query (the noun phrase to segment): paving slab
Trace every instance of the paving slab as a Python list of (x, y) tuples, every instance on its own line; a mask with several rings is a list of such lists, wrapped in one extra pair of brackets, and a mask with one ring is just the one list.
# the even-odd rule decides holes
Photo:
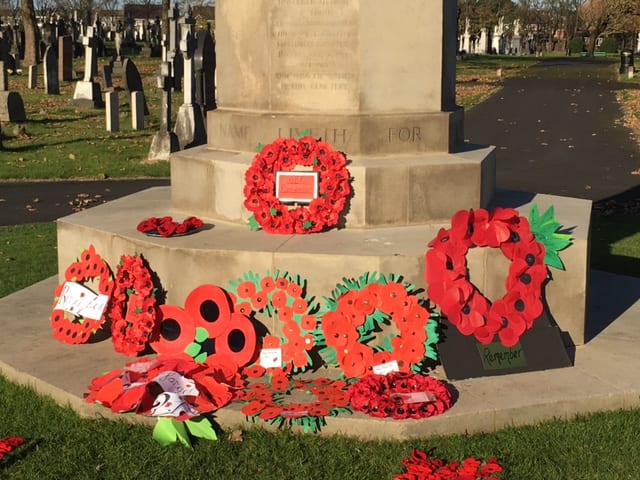
[[(598, 301), (590, 301), (590, 307), (603, 311), (609, 307), (615, 309), (622, 290), (633, 300), (615, 320), (608, 322), (590, 342), (574, 350), (575, 365), (568, 368), (465, 380), (450, 382), (458, 397), (452, 408), (441, 416), (417, 421), (411, 420), (399, 421), (375, 419), (359, 414), (328, 419), (324, 434), (345, 434), (369, 439), (412, 438), (480, 432), (492, 432), (511, 425), (533, 424), (554, 418), (569, 419), (577, 415), (601, 411), (640, 407), (640, 357), (637, 353), (637, 346), (640, 341), (640, 279), (618, 276), (592, 270), (590, 277), (590, 292)], [(29, 385), (38, 392), (50, 396), (59, 404), (69, 405), (84, 416), (116, 417), (104, 408), (84, 403), (82, 395), (92, 378), (124, 364), (128, 359), (115, 353), (109, 339), (90, 344), (71, 346), (56, 341), (51, 334), (49, 321), (57, 279), (52, 277), (0, 300), (0, 374), (18, 383)], [(225, 428), (232, 428), (245, 422), (237, 404), (216, 412), (216, 420)], [(152, 419), (124, 416), (127, 420), (152, 423)], [(590, 315), (591, 322), (598, 322), (597, 317)]]

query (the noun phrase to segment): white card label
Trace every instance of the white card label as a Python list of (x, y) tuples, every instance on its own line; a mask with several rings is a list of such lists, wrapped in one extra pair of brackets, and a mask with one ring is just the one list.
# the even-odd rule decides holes
[(397, 393), (392, 396), (395, 398), (399, 398), (404, 404), (419, 403), (428, 403), (436, 401), (435, 395), (429, 392), (410, 392), (408, 393)]
[(153, 381), (159, 384), (165, 392), (174, 393), (183, 396), (198, 396), (199, 392), (195, 385), (194, 381), (186, 378), (180, 374), (174, 371), (166, 371), (155, 377)]
[(164, 392), (157, 396), (149, 415), (156, 417), (177, 417), (186, 414), (190, 417), (194, 417), (199, 415), (198, 411), (185, 401), (176, 393)]
[(267, 348), (261, 350), (260, 354), (260, 358), (259, 362), (262, 367), (267, 368), (278, 368), (282, 367), (282, 348)]
[(373, 373), (380, 375), (386, 375), (393, 372), (399, 372), (399, 367), (397, 361), (393, 360), (393, 361), (373, 366)]
[(61, 309), (74, 315), (83, 317), (89, 319), (98, 320), (101, 318), (109, 300), (109, 296), (101, 294), (97, 294), (80, 284), (73, 282), (65, 282), (62, 292), (54, 309)]

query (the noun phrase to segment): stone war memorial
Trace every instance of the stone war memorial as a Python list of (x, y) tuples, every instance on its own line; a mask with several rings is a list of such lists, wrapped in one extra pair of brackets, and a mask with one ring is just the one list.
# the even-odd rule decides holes
[[(305, 430), (375, 436), (365, 422), (324, 421), (324, 416), (350, 413), (415, 421), (385, 423), (385, 435), (401, 437), (438, 434), (444, 423), (414, 422), (458, 408), (458, 431), (468, 431), (463, 414), (475, 400), (447, 389), (447, 382), (572, 366), (568, 350), (585, 342), (590, 201), (495, 189), (495, 149), (464, 142), (464, 111), (455, 105), (456, 3), (452, 0), (404, 0), (402, 9), (392, 0), (218, 0), (216, 7), (217, 108), (207, 112), (207, 144), (170, 154), (172, 186), (154, 188), (58, 220), (59, 300), (51, 320), (55, 337), (66, 343), (83, 343), (103, 328), (101, 319), (109, 315), (116, 351), (135, 355), (144, 351), (189, 357), (194, 361), (243, 367), (243, 382), (278, 381), (293, 398), (301, 391), (330, 400), (316, 413), (279, 403), (277, 394), (258, 406), (249, 393), (215, 414), (218, 420), (233, 422), (275, 411), (271, 424), (299, 426)], [(89, 309), (91, 322), (69, 323), (65, 302), (86, 278), (100, 279), (100, 293)], [(123, 278), (153, 278), (164, 303), (159, 304), (146, 281), (122, 291)], [(125, 340), (143, 316), (145, 329), (132, 344)], [(375, 389), (385, 382), (390, 397), (373, 401)], [(324, 380), (291, 377), (306, 371), (331, 377)], [(97, 388), (88, 397), (104, 405), (106, 392)], [(353, 379), (345, 401), (346, 384), (332, 381), (338, 377)], [(116, 273), (115, 285), (110, 284), (105, 263)], [(110, 309), (95, 307), (114, 296)], [(194, 417), (199, 411), (192, 405), (186, 407)]]

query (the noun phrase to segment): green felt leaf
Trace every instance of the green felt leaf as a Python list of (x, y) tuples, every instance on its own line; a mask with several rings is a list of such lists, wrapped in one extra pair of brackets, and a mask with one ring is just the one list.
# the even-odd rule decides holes
[(202, 417), (198, 417), (193, 419), (185, 421), (185, 424), (189, 432), (195, 437), (206, 439), (213, 441), (217, 440), (217, 436), (215, 431), (211, 423), (208, 418)]
[(184, 445), (190, 448), (192, 447), (187, 431), (183, 423), (173, 419), (159, 417), (152, 434), (152, 437), (163, 446), (167, 446), (174, 443), (179, 440)]
[(262, 149), (263, 149), (265, 145), (261, 143), (260, 142), (257, 146), (256, 150), (259, 154), (260, 153)]
[(248, 220), (248, 224), (249, 226), (251, 231), (256, 231), (261, 229), (261, 227), (256, 220), (254, 215), (251, 215)]
[(560, 270), (565, 270), (565, 269), (564, 265), (559, 256), (556, 252), (548, 251), (547, 251), (545, 255), (545, 259), (544, 260), (546, 265), (553, 267)]
[(310, 131), (309, 129), (306, 129), (299, 133), (298, 140), (306, 136), (309, 136), (311, 132)]
[(204, 363), (208, 357), (208, 356), (207, 352), (203, 352), (193, 358), (196, 363)]
[(205, 328), (201, 327), (197, 327), (195, 333), (195, 338), (196, 342), (201, 343), (207, 340), (209, 337), (208, 331)]
[(191, 357), (195, 357), (196, 356), (200, 353), (201, 349), (201, 345), (195, 342), (188, 345), (185, 350), (185, 353)]

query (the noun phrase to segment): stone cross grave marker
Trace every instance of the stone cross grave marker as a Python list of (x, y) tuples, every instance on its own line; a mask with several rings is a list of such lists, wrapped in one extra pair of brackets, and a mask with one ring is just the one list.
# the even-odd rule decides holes
[(83, 80), (76, 83), (73, 99), (73, 103), (82, 108), (102, 108), (104, 105), (102, 98), (99, 84), (93, 81), (94, 76), (97, 75), (97, 59), (95, 50), (96, 40), (94, 33), (94, 29), (91, 25), (86, 28), (86, 35), (82, 37), (82, 42), (85, 47), (85, 68)]
[(171, 153), (179, 151), (180, 148), (177, 136), (171, 130), (171, 93), (173, 86), (173, 79), (171, 73), (171, 62), (166, 61), (161, 63), (160, 70), (160, 74), (157, 78), (158, 82), (158, 87), (162, 89), (162, 101), (161, 124), (160, 131), (153, 137), (148, 158), (151, 161), (168, 161)]

